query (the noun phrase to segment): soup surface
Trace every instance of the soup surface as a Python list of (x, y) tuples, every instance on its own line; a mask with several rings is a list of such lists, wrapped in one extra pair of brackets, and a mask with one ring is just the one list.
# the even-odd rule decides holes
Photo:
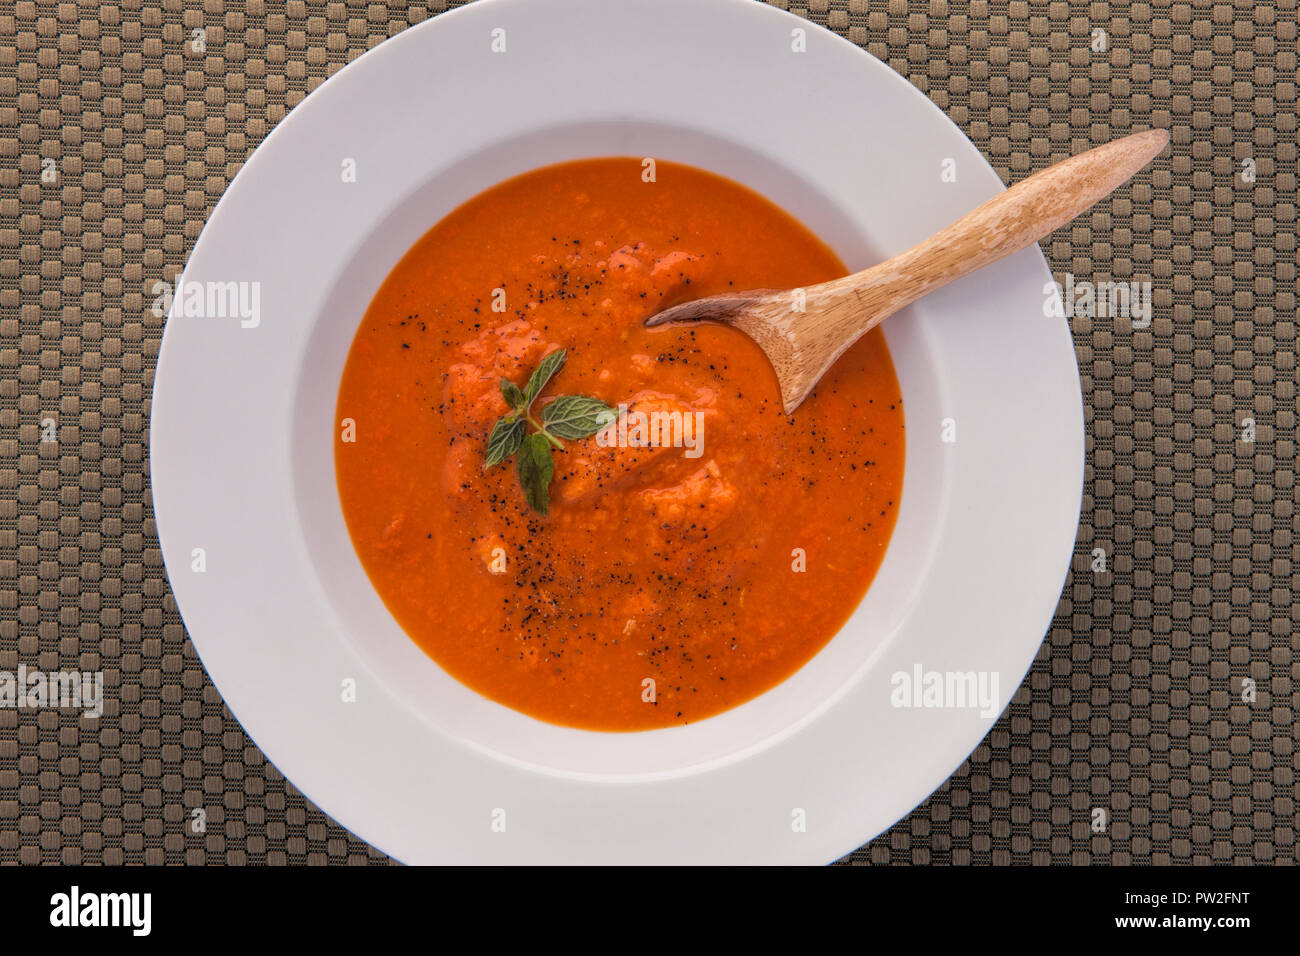
[[(511, 179), (462, 204), (420, 239), (394, 268), (372, 301), (351, 347), (338, 395), (335, 465), (343, 510), (355, 548), (376, 589), (407, 633), (450, 674), (485, 696), (544, 721), (604, 731), (630, 731), (694, 722), (744, 702), (786, 679), (828, 642), (860, 602), (886, 551), (901, 494), (905, 436), (900, 391), (883, 336), (874, 330), (848, 351), (792, 417), (783, 414), (774, 372), (759, 348), (740, 332), (711, 324), (645, 329), (642, 320), (672, 303), (729, 290), (801, 287), (846, 274), (835, 254), (789, 215), (748, 189), (699, 169), (660, 161), (650, 177), (639, 158), (563, 162)], [(513, 459), (485, 469), (488, 433), (510, 411), (500, 380), (522, 388), (544, 357), (561, 349), (567, 359), (531, 407), (534, 421), (561, 394), (595, 398), (619, 410), (622, 419), (593, 437), (562, 441), (554, 450), (547, 513), (529, 505)], [(658, 436), (637, 424), (647, 420), (662, 424)]]

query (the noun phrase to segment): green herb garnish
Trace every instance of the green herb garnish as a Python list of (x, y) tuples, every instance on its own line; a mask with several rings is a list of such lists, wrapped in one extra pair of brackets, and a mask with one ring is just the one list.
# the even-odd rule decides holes
[[(512, 411), (497, 421), (488, 435), (485, 470), (516, 455), (516, 471), (528, 504), (540, 514), (547, 515), (549, 504), (549, 487), (554, 471), (552, 447), (563, 450), (564, 446), (560, 439), (577, 440), (589, 437), (617, 419), (616, 411), (600, 400), (583, 396), (559, 396), (542, 409), (540, 422), (531, 415), (531, 407), (548, 383), (562, 368), (566, 359), (566, 349), (560, 349), (545, 356), (522, 389), (506, 379), (501, 379), (500, 391)], [(526, 425), (531, 425), (534, 431), (529, 435)]]

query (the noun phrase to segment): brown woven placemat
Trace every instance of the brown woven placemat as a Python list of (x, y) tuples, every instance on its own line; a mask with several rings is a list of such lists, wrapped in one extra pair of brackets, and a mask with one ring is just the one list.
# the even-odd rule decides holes
[[(929, 95), (971, 137), (1007, 181), (1136, 128), (1168, 127), (1173, 148), (1132, 186), (1042, 244), (1059, 279), (1152, 281), (1155, 318), (1142, 330), (1121, 319), (1073, 319), (1087, 408), (1088, 472), (1074, 568), (1035, 666), (1006, 713), (962, 768), (918, 810), (848, 860), (881, 863), (1179, 863), (1296, 861), (1296, 325), (1296, 0), (1081, 3), (992, 0), (820, 0), (789, 8), (869, 49)], [(150, 313), (152, 283), (177, 272), (227, 183), (268, 130), (321, 81), (368, 48), (455, 3), (301, 2), (6, 0), (0, 7), (0, 669), (103, 670), (105, 710), (98, 722), (69, 711), (0, 709), (0, 863), (362, 863), (387, 861), (311, 805), (269, 765), (224, 706), (188, 641), (164, 576), (150, 503), (146, 458), (150, 385), (163, 323)], [(1093, 571), (1094, 548), (1105, 552), (1106, 570)]]

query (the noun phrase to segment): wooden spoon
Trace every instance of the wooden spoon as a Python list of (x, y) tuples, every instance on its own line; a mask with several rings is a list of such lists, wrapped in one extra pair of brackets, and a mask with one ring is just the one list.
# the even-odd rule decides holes
[(754, 290), (710, 296), (665, 309), (645, 321), (647, 326), (707, 319), (730, 325), (748, 334), (765, 352), (776, 371), (786, 415), (795, 410), (844, 351), (885, 318), (933, 290), (1022, 249), (1080, 215), (1146, 166), (1168, 143), (1168, 132), (1158, 129), (1134, 134), (1069, 158), (1023, 180), (934, 235), (885, 262), (836, 280), (794, 290)]

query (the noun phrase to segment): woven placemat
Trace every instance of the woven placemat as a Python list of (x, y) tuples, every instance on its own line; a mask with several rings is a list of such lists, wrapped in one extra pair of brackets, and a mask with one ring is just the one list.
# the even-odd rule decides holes
[[(1037, 662), (1006, 713), (955, 776), (905, 820), (846, 859), (866, 863), (1179, 863), (1296, 861), (1296, 274), (1297, 0), (1100, 3), (915, 0), (820, 1), (789, 8), (867, 48), (928, 94), (976, 143), (1006, 182), (1135, 128), (1168, 127), (1173, 148), (1132, 186), (1042, 244), (1060, 281), (1150, 281), (1152, 322), (1076, 316), (1072, 321), (1087, 403), (1088, 472), (1074, 567)], [(150, 385), (163, 323), (150, 312), (152, 282), (177, 273), (221, 192), (268, 130), (329, 75), (370, 47), (453, 4), (338, 1), (19, 2), (0, 6), (0, 670), (103, 670), (104, 715), (96, 720), (68, 710), (0, 708), (0, 863), (364, 863), (388, 861), (307, 802), (262, 756), (221, 701), (188, 641), (166, 581), (152, 516), (146, 463)]]

